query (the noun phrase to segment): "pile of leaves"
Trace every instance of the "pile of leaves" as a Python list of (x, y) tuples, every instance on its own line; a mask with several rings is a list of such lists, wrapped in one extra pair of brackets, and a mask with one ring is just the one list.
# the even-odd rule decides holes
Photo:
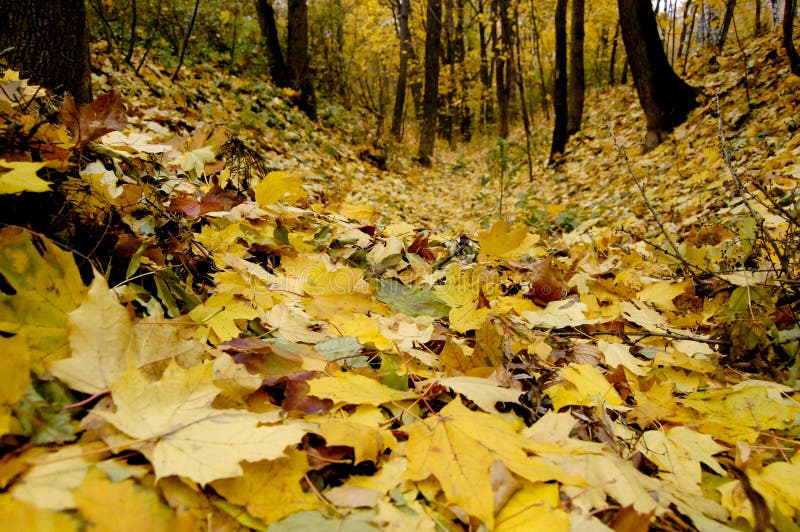
[[(71, 219), (52, 212), (47, 233), (11, 225), (0, 229), (0, 431), (4, 456), (0, 464), (0, 515), (10, 528), (217, 529), (297, 530), (570, 529), (797, 529), (800, 504), (800, 402), (795, 388), (737, 370), (730, 363), (767, 348), (779, 379), (794, 384), (799, 336), (788, 287), (794, 271), (761, 268), (776, 257), (769, 248), (753, 250), (762, 217), (747, 224), (692, 226), (688, 210), (654, 222), (634, 190), (599, 216), (583, 216), (601, 196), (586, 197), (574, 228), (545, 236), (532, 226), (497, 221), (462, 235), (437, 233), (415, 218), (387, 220), (386, 199), (364, 203), (327, 201), (319, 176), (327, 172), (354, 200), (368, 188), (337, 165), (358, 165), (355, 147), (332, 147), (313, 169), (265, 159), (241, 122), (228, 131), (203, 122), (212, 112), (226, 117), (225, 105), (170, 113), (108, 93), (88, 106), (51, 102), (8, 70), (0, 82), (1, 194), (17, 200), (54, 195), (70, 207)], [(309, 143), (291, 161), (324, 153), (335, 137), (300, 123), (280, 134)], [(113, 254), (105, 262), (93, 248), (74, 253), (55, 244), (103, 227)], [(254, 116), (298, 117), (278, 92)], [(559, 187), (540, 187), (555, 200), (544, 215), (556, 217), (574, 204), (558, 203)], [(755, 196), (740, 196), (728, 214), (739, 216)], [(395, 196), (397, 174), (374, 172)], [(440, 168), (435, 187), (443, 188), (455, 175)], [(705, 178), (679, 184), (704, 191)], [(684, 236), (670, 249), (668, 235), (681, 229)], [(776, 217), (772, 225), (791, 228), (792, 219)], [(293, 147), (275, 145), (275, 153), (284, 158)], [(616, 180), (634, 179), (618, 166)], [(523, 200), (516, 216), (533, 212)], [(637, 160), (660, 161), (655, 151)], [(700, 124), (700, 112), (686, 128)]]

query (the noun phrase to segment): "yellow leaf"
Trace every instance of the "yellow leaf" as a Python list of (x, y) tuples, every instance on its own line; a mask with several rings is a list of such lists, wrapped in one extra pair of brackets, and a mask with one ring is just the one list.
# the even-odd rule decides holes
[(205, 175), (205, 167), (206, 163), (210, 163), (215, 161), (215, 155), (211, 146), (204, 146), (199, 148), (184, 152), (168, 163), (172, 166), (178, 167), (187, 172), (193, 172), (195, 176), (199, 177)]
[(0, 436), (8, 434), (11, 424), (11, 406), (22, 396), (30, 381), (30, 353), (24, 337), (18, 335), (10, 338), (0, 337), (0, 384), (0, 432)]
[(527, 483), (515, 493), (496, 516), (496, 531), (501, 532), (544, 530), (555, 532), (561, 531), (566, 532), (570, 530), (570, 522), (569, 515), (561, 507), (558, 484), (533, 483)]
[(290, 204), (294, 204), (306, 199), (307, 195), (305, 191), (302, 187), (303, 181), (298, 177), (289, 171), (274, 171), (267, 174), (257, 186), (255, 190), (255, 199), (263, 207), (282, 201)]
[(672, 311), (677, 310), (672, 301), (676, 297), (686, 291), (688, 282), (675, 283), (668, 281), (658, 281), (648, 285), (636, 294), (636, 297), (642, 301), (651, 303), (659, 309), (663, 311)]
[(800, 453), (796, 453), (790, 462), (775, 462), (768, 465), (760, 471), (748, 472), (752, 485), (765, 499), (770, 508), (777, 508), (784, 515), (792, 519), (796, 517), (800, 508), (800, 484), (798, 480), (800, 476)]
[(433, 476), (439, 483), (448, 502), (459, 506), (466, 512), (482, 521), (491, 529), (494, 523), (494, 503), (490, 467), (495, 460), (499, 460), (512, 472), (533, 482), (554, 480), (573, 481), (577, 478), (568, 476), (560, 469), (536, 458), (529, 457), (525, 451), (528, 440), (519, 435), (511, 426), (495, 415), (471, 411), (464, 407), (460, 400), (456, 399), (447, 405), (436, 415), (415, 423), (408, 428), (409, 439), (405, 446), (409, 462), (407, 476), (410, 480), (421, 481)]
[(330, 321), (342, 336), (352, 336), (356, 338), (363, 344), (373, 344), (377, 350), (384, 351), (393, 350), (393, 343), (380, 333), (380, 324), (376, 318), (361, 314), (349, 317), (345, 315), (332, 317)]
[(352, 373), (338, 373), (332, 377), (324, 377), (308, 381), (310, 388), (308, 394), (325, 399), (330, 399), (338, 403), (355, 404), (368, 404), (376, 406), (386, 403), (416, 398), (416, 393), (412, 391), (401, 391), (388, 387), (373, 379)]
[(90, 521), (95, 529), (122, 532), (158, 531), (169, 532), (176, 530), (176, 521), (173, 513), (159, 498), (156, 492), (138, 486), (130, 479), (119, 482), (112, 482), (99, 472), (93, 472), (84, 479), (83, 483), (74, 490), (74, 496), (78, 510)]
[(441, 378), (435, 379), (438, 383), (460, 394), (474, 403), (486, 412), (491, 413), (498, 413), (494, 405), (498, 402), (504, 402), (519, 403), (519, 398), (522, 392), (519, 390), (499, 386), (497, 382), (489, 378), (483, 378), (464, 376), (458, 376), (456, 377)]
[(483, 262), (513, 258), (518, 258), (524, 254), (529, 254), (538, 240), (537, 236), (529, 234), (527, 227), (521, 226), (514, 228), (504, 220), (494, 224), (489, 230), (478, 232), (478, 239), (480, 247), (479, 261)]
[(45, 510), (34, 505), (16, 499), (8, 494), (0, 494), (0, 521), (5, 529), (11, 531), (49, 531), (70, 532), (79, 530), (77, 522), (72, 515), (49, 510)]
[(31, 353), (31, 367), (37, 373), (44, 373), (44, 364), (69, 356), (67, 314), (78, 307), (86, 291), (71, 253), (64, 252), (48, 240), (43, 240), (37, 245), (44, 253), (40, 253), (33, 244), (29, 232), (18, 228), (1, 228), (0, 233), (0, 272), (15, 291), (14, 295), (0, 292), (0, 332), (24, 335)]
[(214, 489), (231, 503), (243, 506), (254, 516), (269, 524), (295, 513), (320, 508), (323, 504), (313, 493), (304, 491), (300, 483), (310, 468), (305, 453), (290, 448), (284, 457), (269, 461), (263, 461), (243, 464), (243, 474), (238, 478), (229, 478), (213, 482)]
[(242, 410), (218, 410), (211, 407), (211, 402), (219, 392), (212, 382), (212, 368), (210, 364), (200, 365), (184, 370), (171, 361), (160, 381), (150, 382), (136, 368), (130, 368), (111, 388), (116, 412), (94, 409), (93, 413), (108, 421), (130, 437), (139, 440), (151, 440), (155, 442), (151, 459), (157, 479), (173, 474), (185, 476), (200, 484), (205, 484), (213, 480), (241, 475), (242, 470), (238, 462), (279, 458), (287, 446), (298, 443), (304, 434), (303, 430), (293, 425), (267, 426), (262, 424), (279, 421), (279, 413), (257, 414)]
[(251, 303), (234, 298), (233, 294), (228, 293), (214, 294), (204, 303), (196, 307), (188, 314), (193, 320), (206, 326), (213, 335), (211, 339), (212, 343), (220, 343), (238, 337), (241, 331), (237, 322), (241, 323), (258, 317), (258, 313)]
[(85, 301), (67, 316), (69, 320), (71, 358), (55, 361), (51, 367), (51, 372), (71, 388), (89, 394), (97, 394), (108, 390), (111, 383), (120, 377), (128, 366), (128, 348), (132, 335), (132, 326), (128, 313), (120, 304), (114, 292), (109, 289), (104, 278), (97, 273)]
[(643, 370), (641, 366), (643, 361), (640, 361), (630, 353), (630, 346), (620, 343), (609, 343), (603, 340), (598, 340), (597, 347), (603, 355), (608, 367), (615, 368), (621, 365), (635, 375), (642, 376), (647, 374), (647, 371)]
[(0, 194), (18, 194), (22, 192), (44, 192), (50, 190), (50, 182), (41, 179), (35, 174), (47, 163), (27, 162), (13, 162), (0, 159), (0, 167), (6, 168), (11, 170), (0, 174)]
[(685, 426), (677, 426), (668, 431), (654, 430), (644, 432), (635, 447), (656, 464), (662, 472), (660, 475), (680, 489), (698, 495), (702, 495), (701, 484), (702, 463), (706, 465), (712, 470), (723, 477), (726, 472), (712, 456), (726, 450), (726, 448), (718, 444), (708, 435), (699, 433)]
[(316, 421), (319, 427), (319, 434), (323, 436), (328, 446), (345, 446), (352, 447), (354, 451), (354, 460), (356, 464), (368, 460), (378, 464), (380, 457), (386, 449), (392, 449), (397, 445), (397, 441), (389, 430), (369, 426), (346, 419), (322, 418)]
[(616, 390), (595, 367), (587, 364), (572, 364), (561, 369), (561, 377), (570, 384), (559, 384), (546, 389), (545, 392), (552, 398), (556, 412), (562, 407), (569, 405), (582, 405), (586, 406), (603, 405), (612, 407), (621, 406), (623, 402)]
[(40, 508), (54, 510), (68, 510), (76, 507), (72, 489), (81, 484), (88, 472), (91, 462), (88, 457), (92, 457), (91, 451), (97, 451), (97, 445), (92, 448), (79, 444), (61, 447), (57, 450), (38, 457), (35, 465), (13, 486), (11, 493), (16, 499), (28, 502)]

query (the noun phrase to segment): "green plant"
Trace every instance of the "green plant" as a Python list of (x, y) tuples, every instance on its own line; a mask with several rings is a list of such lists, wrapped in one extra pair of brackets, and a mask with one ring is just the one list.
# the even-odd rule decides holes
[(491, 173), (484, 176), (481, 181), (481, 186), (486, 187), (494, 178), (498, 184), (498, 218), (502, 220), (505, 200), (510, 190), (519, 185), (518, 174), (522, 168), (523, 164), (515, 159), (515, 151), (519, 151), (520, 147), (516, 142), (507, 140), (501, 137), (498, 137), (494, 148), (489, 151)]

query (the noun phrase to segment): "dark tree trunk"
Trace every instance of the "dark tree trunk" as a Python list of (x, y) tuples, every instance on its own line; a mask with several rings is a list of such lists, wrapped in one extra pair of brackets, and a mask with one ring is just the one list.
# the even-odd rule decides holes
[(584, 103), (585, 84), (584, 63), (584, 0), (572, 0), (571, 36), (570, 45), (570, 68), (568, 80), (568, 98), (567, 135), (569, 136), (577, 132), (581, 126)]
[(261, 32), (266, 48), (268, 62), (272, 81), (279, 87), (289, 87), (289, 77), (282, 51), (276, 23), (274, 10), (271, 4), (270, 0), (256, 0), (255, 3)]
[(755, 0), (754, 29), (754, 34), (757, 36), (761, 34), (762, 27), (761, 26), (761, 4), (762, 0)]
[(784, 0), (784, 9), (782, 26), (783, 38), (783, 45), (789, 59), (791, 71), (796, 75), (800, 75), (800, 58), (793, 42), (793, 22), (796, 9), (796, 0)]
[(456, 0), (455, 40), (454, 45), (455, 62), (458, 68), (458, 114), (457, 118), (460, 137), (462, 141), (467, 142), (471, 139), (471, 125), (472, 121), (471, 112), (467, 101), (468, 97), (469, 75), (467, 67), (465, 63), (466, 51), (464, 29), (464, 0)]
[(689, 19), (688, 16), (692, 3), (692, 0), (688, 0), (684, 5), (684, 9), (683, 13), (681, 30), (678, 42), (677, 58), (683, 56), (684, 51), (686, 32)]
[(442, 0), (427, 0), (426, 20), (425, 65), (423, 109), (423, 118), (419, 144), (418, 159), (421, 164), (429, 167), (434, 150), (436, 135), (436, 122), (438, 106), (439, 59), (441, 48), (441, 30)]
[(493, 119), (493, 112), (491, 100), (491, 76), (488, 50), (489, 46), (489, 39), (486, 34), (485, 10), (485, 1), (478, 1), (476, 9), (478, 17), (479, 43), (480, 64), (479, 73), (481, 84), (481, 120), (483, 124), (490, 123)]
[(559, 161), (564, 152), (567, 139), (567, 51), (566, 22), (567, 0), (557, 0), (554, 19), (555, 35), (555, 44), (554, 93), (553, 97), (554, 115), (554, 127), (551, 148), (548, 165), (554, 165)]
[(512, 86), (514, 78), (513, 69), (513, 48), (514, 36), (513, 27), (510, 17), (510, 0), (495, 0), (495, 6), (497, 17), (500, 23), (500, 33), (501, 49), (496, 58), (495, 74), (497, 99), (499, 119), (498, 130), (498, 137), (507, 138), (509, 133), (510, 125), (511, 100)]
[(438, 124), (439, 137), (453, 146), (453, 125), (457, 115), (456, 102), (456, 91), (455, 64), (453, 0), (443, 0), (442, 48), (440, 58), (440, 68), (445, 71), (445, 82), (444, 92), (440, 96)]
[(647, 120), (647, 133), (644, 146), (648, 149), (657, 145), (678, 125), (685, 121), (690, 111), (697, 106), (698, 90), (690, 86), (677, 76), (670, 65), (659, 37), (654, 11), (649, 0), (618, 0), (621, 28), (627, 56), (639, 99)]
[(310, 61), (308, 47), (308, 9), (307, 0), (288, 0), (287, 67), (291, 87), (299, 92), (297, 107), (313, 120), (317, 120), (316, 101), (310, 67)]
[(615, 82), (615, 74), (616, 58), (619, 36), (619, 24), (618, 22), (613, 33), (609, 65), (609, 71), (608, 75), (609, 85), (613, 85)]
[(65, 0), (46, 2), (39, 0), (0, 0), (0, 51), (4, 51), (2, 57), (24, 77), (35, 83), (61, 93), (70, 92), (77, 102), (89, 102), (92, 98), (90, 71), (89, 38), (84, 0)]
[(399, 141), (402, 137), (403, 126), (403, 119), (405, 104), (407, 79), (408, 75), (408, 63), (411, 46), (411, 37), (408, 23), (411, 12), (410, 0), (397, 0), (397, 9), (398, 29), (400, 44), (400, 57), (391, 129), (391, 135)]
[(542, 41), (538, 29), (537, 18), (533, 0), (531, 0), (530, 5), (532, 32), (533, 45), (535, 49), (535, 56), (539, 78), (541, 97), (541, 105), (545, 113), (546, 120), (550, 120), (549, 105), (547, 101), (547, 88), (544, 75), (544, 63), (542, 57)]
[(718, 51), (721, 52), (724, 46), (734, 13), (736, 2), (736, 0), (727, 0), (726, 4), (726, 8), (724, 13), (720, 36), (717, 45)]

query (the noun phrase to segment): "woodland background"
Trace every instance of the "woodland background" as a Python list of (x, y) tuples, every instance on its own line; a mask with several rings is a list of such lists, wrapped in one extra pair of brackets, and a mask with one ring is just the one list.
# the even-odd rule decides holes
[(50, 4), (0, 0), (0, 387), (0, 518), (15, 529), (307, 529), (797, 530), (800, 520), (798, 257), (800, 242), (798, 67), (794, 2), (510, 0), (349, 1), (73, 0)]

